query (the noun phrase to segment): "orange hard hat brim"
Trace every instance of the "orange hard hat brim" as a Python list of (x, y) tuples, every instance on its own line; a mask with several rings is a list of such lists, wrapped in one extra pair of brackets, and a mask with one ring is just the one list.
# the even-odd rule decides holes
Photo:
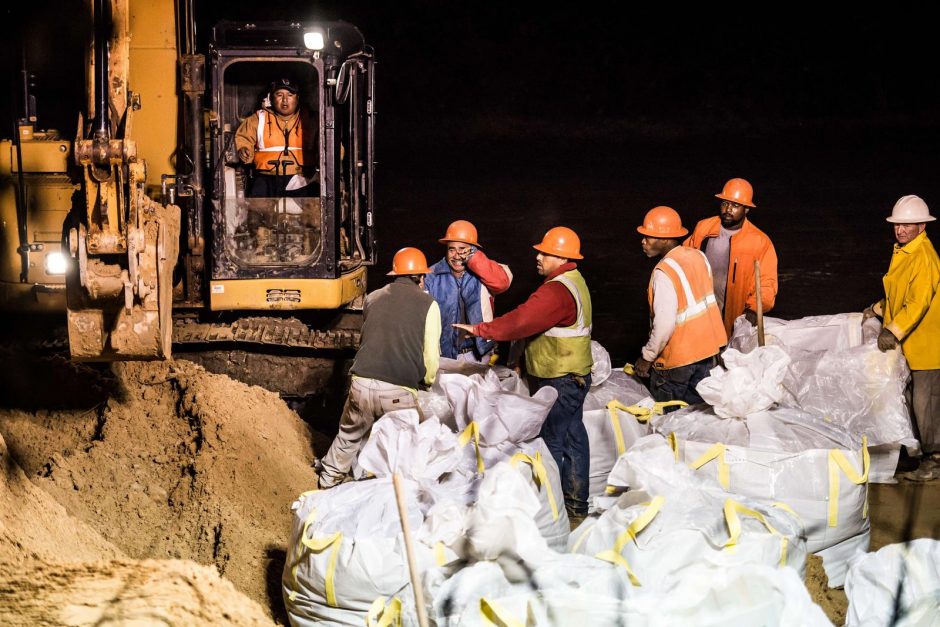
[(684, 226), (677, 232), (665, 234), (648, 230), (641, 226), (636, 228), (637, 232), (645, 236), (663, 239), (676, 239), (688, 235), (688, 231)]
[(756, 204), (743, 202), (741, 200), (730, 197), (724, 195), (719, 193), (720, 194), (715, 194), (715, 197), (724, 200), (731, 202), (737, 203), (751, 208), (756, 208)]
[(541, 244), (537, 244), (532, 247), (542, 253), (562, 258), (579, 260), (583, 260), (583, 256), (577, 253), (571, 252), (564, 254), (559, 254), (559, 251), (549, 249)]
[(475, 246), (482, 249), (484, 247), (478, 242), (469, 240), (469, 238), (465, 239), (457, 238), (447, 239), (443, 238), (438, 240), (440, 243), (445, 244), (449, 242), (455, 242), (464, 243), (470, 245)]

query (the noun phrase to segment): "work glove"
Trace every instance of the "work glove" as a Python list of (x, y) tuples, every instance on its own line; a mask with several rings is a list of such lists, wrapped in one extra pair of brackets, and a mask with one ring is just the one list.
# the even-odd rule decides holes
[(239, 159), (244, 163), (248, 164), (252, 162), (253, 156), (252, 152), (249, 148), (241, 147), (237, 152)]
[(634, 366), (634, 372), (635, 376), (642, 378), (648, 378), (650, 375), (650, 371), (652, 363), (641, 356), (636, 362)]
[(863, 312), (862, 325), (869, 319), (877, 316), (872, 306), (864, 308)]
[(747, 321), (753, 326), (757, 326), (757, 313), (754, 311), (749, 309), (745, 309), (744, 314)]
[(893, 333), (886, 328), (883, 328), (880, 333), (877, 339), (877, 344), (880, 351), (883, 352), (897, 348), (899, 342)]

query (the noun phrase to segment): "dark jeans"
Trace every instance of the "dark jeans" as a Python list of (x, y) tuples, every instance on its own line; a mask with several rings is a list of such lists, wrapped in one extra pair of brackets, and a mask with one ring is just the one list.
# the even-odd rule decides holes
[(587, 515), (589, 490), (589, 466), (590, 458), (588, 437), (583, 422), (583, 403), (592, 381), (589, 373), (580, 382), (572, 375), (546, 379), (532, 377), (532, 392), (549, 385), (558, 391), (558, 397), (542, 426), (540, 434), (551, 453), (559, 469), (567, 512), (582, 516)]
[(294, 175), (277, 175), (255, 174), (252, 180), (247, 196), (259, 198), (262, 197), (315, 197), (320, 195), (319, 182), (313, 182), (304, 187), (294, 190), (286, 191), (286, 187)]
[[(698, 383), (709, 375), (709, 371), (717, 364), (717, 357), (713, 356), (688, 365), (666, 370), (661, 370), (654, 367), (650, 372), (650, 389), (653, 399), (659, 402), (679, 400), (692, 404), (704, 402), (695, 389)], [(665, 412), (674, 411), (677, 407), (666, 408)]]

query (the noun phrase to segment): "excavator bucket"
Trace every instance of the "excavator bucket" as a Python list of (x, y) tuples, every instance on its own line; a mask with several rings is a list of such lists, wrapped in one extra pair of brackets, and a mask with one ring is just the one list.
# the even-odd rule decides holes
[(87, 361), (165, 359), (171, 356), (172, 324), (173, 273), (178, 254), (180, 226), (180, 208), (174, 205), (162, 206), (138, 191), (135, 204), (138, 211), (137, 227), (127, 229), (126, 256), (89, 254), (89, 244), (95, 242), (94, 233), (89, 234), (84, 225), (70, 231), (70, 248), (73, 253), (72, 271), (67, 278), (68, 305), (67, 309), (70, 350), (73, 359)]

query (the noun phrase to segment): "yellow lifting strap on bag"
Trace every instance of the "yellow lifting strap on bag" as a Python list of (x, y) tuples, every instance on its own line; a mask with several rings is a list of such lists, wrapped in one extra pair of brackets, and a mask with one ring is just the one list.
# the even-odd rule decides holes
[(717, 460), (718, 472), (718, 480), (724, 490), (729, 490), (730, 486), (730, 471), (725, 459), (726, 446), (721, 443), (715, 443), (696, 460), (689, 465), (694, 469), (698, 469), (710, 461)]
[[(829, 493), (828, 518), (828, 527), (834, 527), (838, 526), (838, 510), (840, 487), (840, 470), (851, 481), (856, 485), (867, 484), (870, 467), (870, 457), (867, 444), (867, 436), (863, 436), (861, 449), (863, 465), (862, 474), (858, 473), (841, 450), (831, 449), (828, 455)], [(862, 515), (863, 519), (868, 517), (868, 490), (867, 485)]]
[(679, 462), (680, 456), (678, 439), (675, 432), (671, 432), (668, 437), (667, 440), (674, 453), (675, 462)]
[(665, 496), (656, 496), (647, 507), (617, 538), (612, 548), (597, 554), (595, 558), (603, 560), (621, 566), (626, 570), (631, 583), (635, 586), (642, 586), (626, 559), (620, 554), (629, 541), (636, 541), (637, 535), (656, 517), (665, 501)]
[(480, 602), (480, 609), (482, 624), (487, 627), (526, 627), (524, 622), (514, 617), (504, 608), (482, 596)]
[(366, 627), (401, 627), (402, 623), (402, 601), (397, 597), (393, 597), (390, 602), (386, 605), (386, 597), (379, 597), (373, 601), (366, 617)]
[(788, 542), (787, 538), (774, 528), (762, 513), (746, 507), (740, 503), (730, 498), (724, 502), (724, 514), (730, 537), (723, 547), (730, 549), (737, 545), (742, 530), (739, 515), (750, 516), (762, 523), (771, 534), (780, 538), (781, 544), (780, 559), (779, 566), (786, 566)]
[[(611, 419), (614, 420), (615, 416), (615, 408), (629, 413), (635, 417), (638, 422), (648, 422), (653, 416), (664, 414), (665, 408), (672, 407), (685, 407), (689, 404), (680, 400), (660, 402), (655, 402), (652, 408), (649, 408), (638, 405), (627, 406), (616, 400), (612, 400), (607, 404), (607, 408), (611, 414)], [(616, 428), (619, 430), (619, 423)]]
[[(313, 552), (318, 553), (332, 547), (332, 551), (328, 559), (325, 577), (326, 599), (329, 606), (337, 607), (335, 591), (335, 574), (339, 551), (343, 538), (342, 532), (337, 532), (331, 535), (318, 538), (307, 538), (308, 529), (315, 519), (318, 511), (314, 508), (306, 518), (300, 539), (300, 544)], [(304, 555), (303, 551), (295, 547), (294, 559), (292, 559), (291, 574), (294, 585), (294, 589), (290, 591), (289, 596), (291, 601), (296, 599), (299, 583), (297, 579), (297, 570)]]
[(635, 374), (635, 368), (633, 364), (628, 363), (624, 365), (623, 370), (624, 373), (630, 376), (634, 376)]
[(343, 540), (343, 534), (339, 532), (326, 536), (321, 537), (307, 538), (307, 530), (313, 519), (313, 512), (305, 523), (301, 540), (302, 544), (311, 551), (315, 553), (320, 553), (328, 549), (332, 549), (329, 556), (325, 576), (325, 588), (327, 604), (332, 607), (338, 607), (335, 590), (335, 576), (340, 547)]
[(485, 470), (484, 464), (480, 450), (479, 439), (480, 441), (479, 427), (477, 423), (471, 421), (458, 438), (458, 444), (462, 447), (466, 446), (471, 440), (474, 442), (477, 462), (477, 469), (479, 473), (483, 474)]
[(440, 541), (435, 542), (434, 550), (435, 560), (438, 566), (443, 566), (447, 564), (447, 559), (445, 551), (445, 545)]
[(548, 475), (542, 459), (541, 453), (537, 451), (534, 457), (521, 452), (515, 453), (510, 460), (511, 465), (515, 467), (521, 462), (531, 464), (535, 478), (537, 484), (545, 487), (547, 497), (550, 503), (553, 517), (553, 521), (557, 521), (559, 516), (559, 512)]

